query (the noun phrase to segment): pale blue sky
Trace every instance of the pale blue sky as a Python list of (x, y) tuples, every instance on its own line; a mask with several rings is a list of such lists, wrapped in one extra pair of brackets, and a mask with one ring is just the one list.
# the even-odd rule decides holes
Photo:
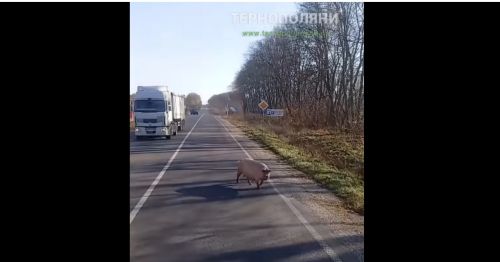
[(244, 24), (235, 22), (232, 13), (275, 13), (287, 15), (295, 13), (298, 8), (296, 3), (136, 3), (131, 3), (131, 30), (130, 93), (135, 93), (137, 85), (166, 85), (174, 92), (179, 94), (198, 93), (201, 97), (204, 105), (212, 95), (228, 91), (229, 86), (245, 60), (245, 55), (248, 51), (250, 46), (261, 37), (242, 37), (242, 31), (271, 31), (274, 25), (266, 23), (260, 23)]

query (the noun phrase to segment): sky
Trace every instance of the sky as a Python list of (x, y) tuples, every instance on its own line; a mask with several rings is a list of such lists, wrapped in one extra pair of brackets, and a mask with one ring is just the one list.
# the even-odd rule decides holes
[(297, 12), (298, 6), (294, 3), (136, 3), (131, 3), (130, 70), (131, 75), (130, 84), (130, 94), (134, 93), (138, 85), (167, 85), (170, 90), (178, 94), (186, 94), (193, 92), (200, 94), (204, 105), (212, 95), (229, 91), (229, 87), (243, 64), (250, 47), (261, 37), (241, 36), (244, 31), (271, 31), (276, 24), (270, 21), (258, 23), (257, 22), (247, 23), (243, 20), (238, 20), (240, 14), (268, 14), (290, 15)]

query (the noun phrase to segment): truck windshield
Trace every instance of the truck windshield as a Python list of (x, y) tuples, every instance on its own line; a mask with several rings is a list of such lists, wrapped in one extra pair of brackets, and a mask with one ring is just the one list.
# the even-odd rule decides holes
[(136, 112), (165, 112), (165, 102), (161, 100), (137, 100), (135, 101), (134, 110)]

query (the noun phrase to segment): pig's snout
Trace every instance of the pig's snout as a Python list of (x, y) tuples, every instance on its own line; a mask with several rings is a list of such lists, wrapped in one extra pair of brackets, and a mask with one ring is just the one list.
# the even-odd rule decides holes
[(262, 179), (264, 180), (268, 180), (270, 177), (270, 170), (263, 170), (263, 175)]

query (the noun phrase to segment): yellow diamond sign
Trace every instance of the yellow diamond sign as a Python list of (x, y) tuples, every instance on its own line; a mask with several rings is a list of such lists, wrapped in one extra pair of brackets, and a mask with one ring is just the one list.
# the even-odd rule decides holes
[(268, 107), (269, 106), (266, 101), (262, 100), (258, 105), (261, 110), (266, 110)]

